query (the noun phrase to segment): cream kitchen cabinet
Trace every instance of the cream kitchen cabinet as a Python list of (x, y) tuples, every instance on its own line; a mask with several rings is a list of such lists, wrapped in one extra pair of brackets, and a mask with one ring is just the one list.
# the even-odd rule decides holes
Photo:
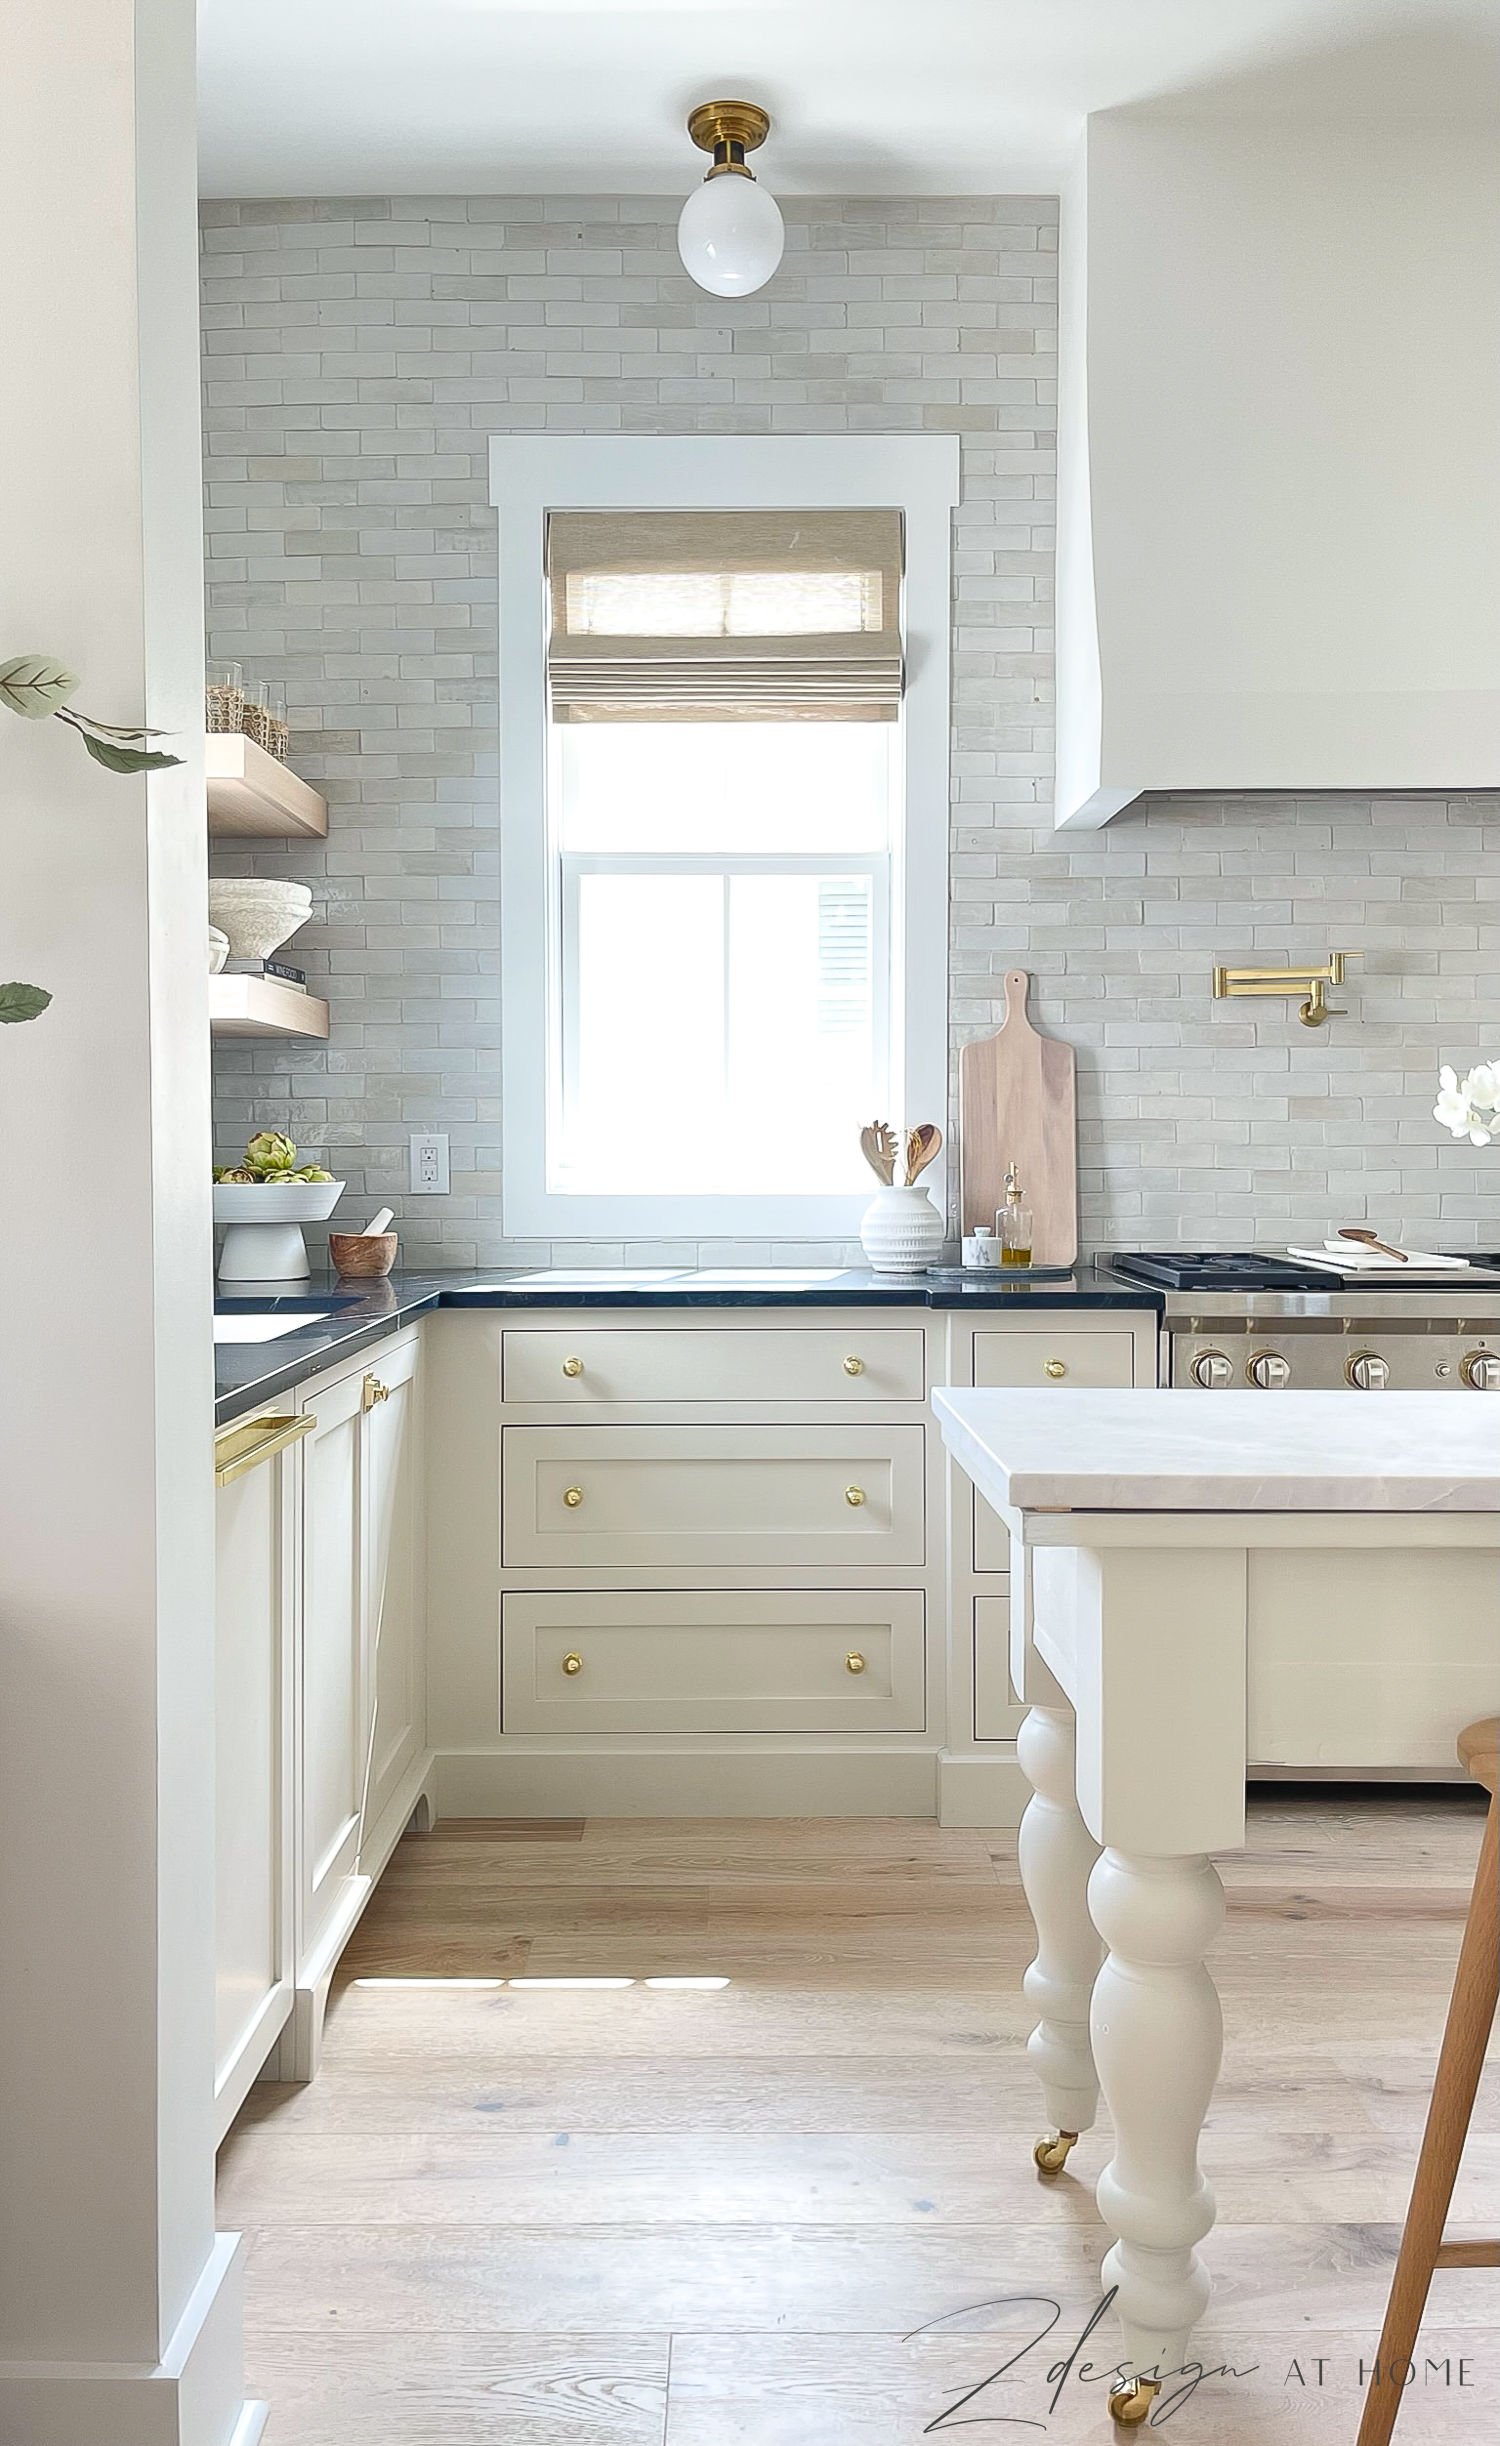
[(225, 1430), (216, 1441), (221, 1477), (218, 1523), (218, 2081), (220, 2131), (227, 2127), (251, 2082), (267, 2063), (281, 2079), (313, 2076), (331, 1973), (376, 1877), (428, 1784), (423, 1688), (418, 1331), (384, 1341), (356, 1365), (310, 1381), (263, 1418)]
[(931, 1387), (953, 1381), (1053, 1385), (1155, 1382), (1155, 1319), (1149, 1311), (794, 1307), (687, 1309), (667, 1306), (440, 1312), (429, 1320), (430, 1722), (443, 1812), (458, 1816), (912, 1814), (977, 1825), (1013, 1822), (1024, 1790), (1014, 1756), (1015, 1709), (1004, 1666), (1005, 1546), (999, 1539), (976, 1570), (974, 1505), (947, 1469), (926, 1403)]
[(420, 1753), (419, 1629), (420, 1465), (414, 1433), (420, 1340), (416, 1330), (379, 1345), (358, 1367), (304, 1388), (297, 1407), (313, 1424), (302, 1445), (300, 1622), (295, 1697), (296, 1996), (293, 2017), (281, 2051), (281, 2077), (309, 2080), (316, 2069), (328, 1989), (336, 1962), (417, 1796), (405, 1789), (410, 1762)]
[(291, 1797), (293, 1785), (292, 1676), (296, 1618), (296, 1446), (308, 1428), (283, 1411), (238, 1422), (216, 1438), (216, 1933), (215, 2140), (221, 2139), (292, 2014), (295, 1972)]
[[(949, 1717), (945, 1772), (947, 1822), (982, 1822), (993, 1808), (997, 1773), (1007, 1789), (1014, 1774), (1014, 1743), (1023, 1715), (1009, 1679), (1010, 1543), (1006, 1527), (962, 1472), (953, 1468), (948, 1481), (950, 1591)], [(1157, 1378), (1157, 1335), (1154, 1315), (1128, 1310), (1086, 1310), (955, 1320), (949, 1337), (948, 1382), (961, 1385), (1055, 1391), (1062, 1400), (1073, 1390), (1155, 1386)]]

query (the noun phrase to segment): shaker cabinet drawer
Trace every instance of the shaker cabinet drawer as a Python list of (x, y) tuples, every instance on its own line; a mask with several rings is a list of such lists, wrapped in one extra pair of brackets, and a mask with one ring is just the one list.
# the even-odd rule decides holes
[(849, 1327), (832, 1328), (656, 1331), (511, 1329), (503, 1335), (503, 1397), (508, 1403), (567, 1403), (583, 1410), (606, 1403), (919, 1402), (925, 1398), (924, 1336), (920, 1329)]
[(1119, 1330), (1066, 1328), (1053, 1330), (1041, 1320), (1029, 1321), (1003, 1332), (976, 1332), (974, 1339), (974, 1383), (977, 1387), (1010, 1389), (1045, 1388), (1052, 1385), (1088, 1389), (1127, 1388), (1133, 1383), (1133, 1336), (1128, 1327)]
[(925, 1718), (924, 1600), (920, 1592), (763, 1591), (510, 1593), (502, 1601), (501, 1663), (502, 1729), (506, 1733), (921, 1731)]
[(920, 1566), (924, 1558), (923, 1427), (913, 1425), (881, 1428), (505, 1428), (502, 1435), (503, 1562), (508, 1565), (733, 1567), (802, 1564), (851, 1567)]

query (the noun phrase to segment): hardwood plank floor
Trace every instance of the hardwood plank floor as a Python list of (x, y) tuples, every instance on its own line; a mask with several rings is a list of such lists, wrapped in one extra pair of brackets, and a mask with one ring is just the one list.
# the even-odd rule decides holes
[[(1106, 2126), (1085, 2137), (1058, 2183), (1037, 2182), (1028, 2155), (1040, 2121), (1019, 1982), (1033, 1946), (1012, 1838), (904, 1821), (467, 1823), (403, 1842), (340, 1967), (320, 2079), (309, 2088), (256, 2087), (220, 2156), (220, 2224), (247, 2233), (248, 2383), (273, 2401), (270, 2446), (911, 2446), (959, 2425), (1063, 2442), (1111, 2435), (1099, 2384), (1046, 2381), (1094, 2310), (1103, 2247), (1091, 2187), (1109, 2152)], [(1253, 1802), (1249, 1847), (1223, 1863), (1230, 1911), (1212, 1962), (1226, 2005), (1226, 2064), (1201, 2151), (1221, 2208), (1207, 2251), (1217, 2284), (1201, 2357), (1246, 2374), (1208, 2378), (1173, 2414), (1170, 2435), (1217, 2445), (1347, 2441), (1357, 2427), (1360, 2359), (1373, 2355), (1478, 1847), (1481, 1796), (1458, 1791), (1363, 1798), (1273, 1795)], [(1478, 2438), (1499, 2377), (1492, 2274), (1458, 2270), (1437, 2277), (1419, 2372), (1403, 2403), (1398, 2446)], [(1458, 2231), (1492, 2225), (1500, 2159), (1500, 2073), (1486, 2079), (1454, 2209)], [(617, 1989), (363, 1985), (362, 1981), (421, 1978), (623, 1977)], [(727, 1978), (717, 1990), (647, 1988), (661, 1976)]]

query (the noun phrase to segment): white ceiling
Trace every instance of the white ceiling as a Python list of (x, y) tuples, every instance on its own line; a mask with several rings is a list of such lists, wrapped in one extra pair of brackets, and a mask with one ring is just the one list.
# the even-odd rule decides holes
[(208, 196), (490, 193), (684, 194), (703, 165), (684, 134), (686, 111), (705, 98), (728, 95), (760, 100), (776, 122), (762, 164), (768, 185), (784, 194), (1019, 193), (1054, 188), (1086, 114), (1143, 100), (1231, 109), (1467, 111), (1494, 107), (1498, 0), (199, 0), (202, 186)]

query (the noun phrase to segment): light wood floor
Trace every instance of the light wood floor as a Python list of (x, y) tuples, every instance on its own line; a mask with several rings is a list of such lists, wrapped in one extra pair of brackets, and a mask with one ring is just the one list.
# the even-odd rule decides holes
[[(1107, 2132), (1086, 2136), (1063, 2179), (1043, 2186), (1029, 2165), (1038, 2118), (1019, 1980), (1033, 1948), (1010, 1835), (943, 1831), (921, 1820), (459, 1825), (403, 1842), (340, 1969), (318, 2083), (256, 2089), (221, 2155), (220, 2225), (248, 2235), (248, 2382), (274, 2404), (268, 2446), (901, 2446), (975, 2422), (994, 2438), (1107, 2439), (1102, 2385), (1046, 2382), (1095, 2308), (1102, 2237), (1092, 2199)], [(1249, 1849), (1222, 1862), (1230, 1913), (1213, 1961), (1228, 2024), (1224, 2074), (1201, 2151), (1220, 2206), (1207, 2251), (1217, 2285), (1203, 2358), (1254, 2374), (1206, 2381), (1167, 2430), (1183, 2441), (1352, 2441), (1358, 2420), (1360, 2355), (1373, 2355), (1482, 1826), (1482, 1794), (1364, 1799), (1276, 1796), (1254, 1804)], [(1440, 2273), (1397, 2443), (1479, 2439), (1492, 2419), (1500, 2370), (1493, 2274)], [(1482, 2100), (1456, 2206), (1455, 2230), (1494, 2230), (1500, 2082)], [(611, 1990), (364, 1986), (362, 1977), (629, 1975), (637, 1984)], [(720, 1991), (662, 1991), (639, 1983), (655, 1975), (728, 1976)], [(1057, 2328), (990, 2385), (981, 2384), (1039, 2331), (1058, 2304)]]

